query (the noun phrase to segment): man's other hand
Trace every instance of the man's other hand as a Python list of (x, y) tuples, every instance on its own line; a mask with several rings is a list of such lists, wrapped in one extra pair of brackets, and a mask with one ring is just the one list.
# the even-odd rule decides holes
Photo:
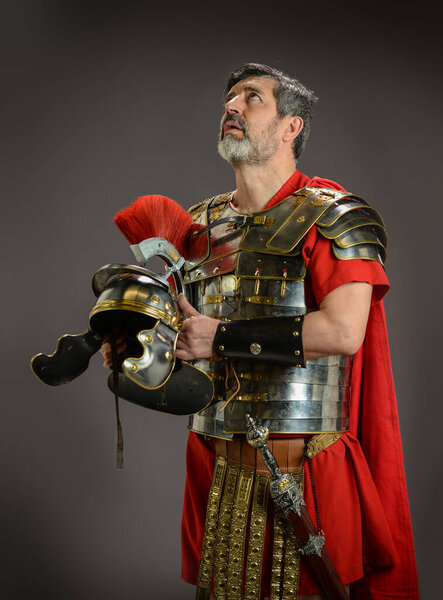
[(181, 310), (187, 318), (184, 322), (180, 333), (177, 340), (176, 351), (177, 357), (184, 360), (192, 360), (200, 358), (209, 358), (215, 354), (214, 349), (214, 340), (219, 321), (200, 314), (186, 299), (184, 295), (180, 293), (178, 300)]
[[(106, 368), (112, 368), (112, 363), (111, 338), (110, 334), (106, 334), (103, 338), (103, 342), (101, 347), (99, 351), (104, 358), (103, 366)], [(116, 330), (114, 334), (116, 338), (117, 354), (120, 354), (126, 347), (126, 333), (120, 330)]]

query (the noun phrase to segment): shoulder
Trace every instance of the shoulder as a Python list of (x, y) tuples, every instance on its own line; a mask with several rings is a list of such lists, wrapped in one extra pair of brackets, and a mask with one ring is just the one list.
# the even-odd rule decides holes
[(387, 237), (385, 226), (381, 216), (378, 211), (362, 198), (351, 193), (338, 192), (334, 190), (327, 191), (334, 194), (334, 200), (328, 203), (328, 207), (319, 218), (316, 223), (319, 234), (323, 237), (331, 241), (333, 253), (337, 259), (342, 260), (359, 259), (375, 261), (383, 265), (386, 257)]
[(204, 200), (191, 206), (188, 210), (188, 213), (192, 215), (193, 220), (198, 220), (200, 217), (208, 212), (218, 211), (222, 208), (229, 202), (232, 192), (227, 192), (229, 193), (220, 194), (207, 198)]

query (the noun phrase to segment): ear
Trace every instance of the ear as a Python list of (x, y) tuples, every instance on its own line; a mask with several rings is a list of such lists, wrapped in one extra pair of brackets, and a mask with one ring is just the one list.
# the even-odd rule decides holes
[(288, 122), (283, 134), (283, 141), (292, 142), (299, 134), (303, 128), (304, 124), (303, 119), (298, 116), (292, 116)]

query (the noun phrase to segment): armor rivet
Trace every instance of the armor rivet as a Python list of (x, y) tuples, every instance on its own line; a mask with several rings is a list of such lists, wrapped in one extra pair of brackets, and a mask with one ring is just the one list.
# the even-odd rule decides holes
[(138, 366), (135, 364), (131, 364), (130, 367), (131, 372), (136, 373), (138, 370)]
[(151, 301), (155, 304), (159, 304), (160, 300), (160, 299), (157, 295), (153, 295), (151, 299)]
[(167, 360), (171, 360), (173, 356), (171, 351), (167, 351), (165, 354), (165, 356)]
[(168, 302), (166, 302), (165, 307), (166, 310), (169, 311), (172, 309), (172, 305)]
[(225, 332), (226, 331), (226, 327), (225, 326), (221, 326), (220, 329), (221, 332)]
[(250, 352), (255, 355), (257, 355), (261, 353), (262, 349), (260, 344), (256, 343), (252, 343), (250, 346)]
[(305, 216), (301, 215), (298, 217), (297, 218), (297, 222), (302, 223), (305, 221)]
[(222, 345), (220, 345), (219, 348), (220, 351), (224, 351), (225, 347)]
[(153, 341), (153, 336), (149, 334), (147, 334), (143, 337), (143, 341), (147, 344), (151, 344)]
[(293, 331), (293, 336), (298, 337), (300, 335), (298, 331)]
[(300, 355), (300, 350), (295, 350), (294, 353), (297, 357), (298, 356)]
[(296, 319), (295, 317), (295, 322), (300, 322), (301, 320), (298, 316)]
[(302, 365), (298, 364), (295, 366), (298, 368), (302, 368)]
[(213, 269), (213, 274), (215, 274), (215, 275), (219, 273), (220, 271), (220, 266), (219, 268), (218, 266)]

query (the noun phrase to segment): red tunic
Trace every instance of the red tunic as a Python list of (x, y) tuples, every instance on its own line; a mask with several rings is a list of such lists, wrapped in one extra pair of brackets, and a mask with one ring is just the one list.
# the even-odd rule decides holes
[[(367, 260), (339, 260), (334, 257), (329, 240), (324, 239), (314, 226), (306, 237), (302, 252), (307, 268), (306, 285), (307, 305), (318, 306), (326, 295), (341, 285), (352, 281), (367, 282), (373, 286), (372, 302), (364, 343), (354, 357), (351, 392), (350, 432), (314, 457), (312, 464), (322, 526), (326, 537), (326, 547), (344, 584), (351, 583), (351, 597), (356, 600), (381, 600), (394, 599), (415, 600), (419, 597), (414, 552), (397, 411), (382, 299), (390, 286), (380, 263)], [(211, 483), (215, 457), (212, 445), (197, 434), (190, 432), (187, 450), (187, 474), (182, 522), (182, 578), (195, 586), (197, 580), (206, 513), (206, 504)], [(297, 170), (268, 204), (268, 208), (306, 185), (343, 189), (334, 182), (316, 177), (310, 179)], [(272, 556), (272, 544), (266, 542), (263, 571), (263, 591), (268, 595)], [(320, 589), (303, 567), (302, 561), (299, 594), (319, 593)], [(304, 496), (309, 512), (315, 523), (315, 511), (310, 480), (306, 471)]]

